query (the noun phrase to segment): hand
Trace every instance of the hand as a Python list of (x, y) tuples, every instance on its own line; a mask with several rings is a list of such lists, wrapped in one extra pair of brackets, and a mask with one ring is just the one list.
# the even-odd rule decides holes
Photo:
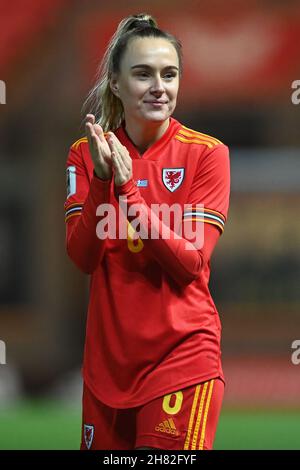
[(132, 160), (126, 147), (122, 145), (116, 135), (109, 131), (108, 140), (108, 144), (110, 148), (111, 152), (112, 165), (114, 170), (114, 181), (116, 186), (120, 186), (125, 183), (129, 181), (132, 177)]
[(96, 175), (103, 180), (107, 180), (111, 179), (112, 175), (112, 168), (111, 151), (106, 139), (102, 128), (99, 124), (95, 124), (95, 116), (92, 114), (86, 114), (86, 121), (85, 125), (89, 146), (90, 151), (94, 165)]

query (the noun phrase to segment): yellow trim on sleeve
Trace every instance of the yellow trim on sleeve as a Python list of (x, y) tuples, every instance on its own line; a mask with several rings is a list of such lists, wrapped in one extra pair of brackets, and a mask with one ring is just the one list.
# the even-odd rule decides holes
[(77, 150), (80, 144), (84, 142), (88, 142), (88, 141), (87, 137), (82, 137), (84, 138), (79, 139), (75, 142), (72, 144), (71, 148), (75, 148), (73, 149)]
[(215, 145), (212, 143), (207, 141), (201, 140), (197, 138), (190, 139), (183, 137), (182, 137), (177, 134), (176, 134), (174, 138), (184, 143), (193, 143), (201, 145), (205, 145), (210, 148), (211, 148)]
[(81, 215), (81, 211), (77, 212), (72, 213), (65, 217), (65, 222), (66, 222), (71, 218), (75, 216), (79, 216)]
[(215, 221), (209, 220), (202, 218), (185, 217), (183, 220), (184, 221), (198, 221), (207, 223), (215, 225), (220, 228), (222, 232), (224, 232), (224, 228), (219, 222)]
[(218, 139), (212, 136), (196, 131), (185, 126), (183, 126), (181, 127), (183, 128), (178, 131), (183, 134), (188, 136), (191, 135), (197, 135), (202, 138), (209, 140), (215, 143), (216, 144), (220, 144), (224, 143), (222, 142)]

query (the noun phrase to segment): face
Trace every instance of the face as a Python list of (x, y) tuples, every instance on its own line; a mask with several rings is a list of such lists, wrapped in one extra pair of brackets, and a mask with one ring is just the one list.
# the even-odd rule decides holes
[(113, 93), (121, 99), (123, 105), (126, 123), (129, 120), (160, 122), (168, 119), (175, 109), (179, 85), (179, 62), (176, 50), (172, 44), (167, 40), (159, 38), (134, 38), (128, 44), (120, 65), (120, 73), (112, 78), (110, 83)]

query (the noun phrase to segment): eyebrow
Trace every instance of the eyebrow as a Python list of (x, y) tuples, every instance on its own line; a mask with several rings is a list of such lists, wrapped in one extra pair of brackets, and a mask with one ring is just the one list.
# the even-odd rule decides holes
[[(150, 65), (146, 64), (138, 64), (133, 66), (132, 65), (131, 69), (142, 68), (150, 69), (151, 71), (152, 67)], [(163, 68), (163, 70), (170, 69), (176, 69), (177, 71), (179, 70), (177, 66), (171, 65), (169, 66), (167, 66)]]

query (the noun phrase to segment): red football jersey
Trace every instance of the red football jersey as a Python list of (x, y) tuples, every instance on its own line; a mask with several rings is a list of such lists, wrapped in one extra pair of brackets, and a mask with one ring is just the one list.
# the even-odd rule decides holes
[[(223, 378), (220, 344), (221, 326), (218, 313), (208, 287), (210, 272), (210, 256), (227, 220), (230, 188), (230, 169), (228, 148), (215, 138), (186, 127), (171, 117), (165, 134), (141, 155), (127, 135), (123, 124), (115, 133), (119, 140), (128, 150), (133, 162), (133, 178), (124, 185), (116, 188), (113, 181), (103, 181), (96, 177), (86, 137), (81, 139), (71, 146), (67, 162), (68, 194), (65, 204), (67, 229), (66, 243), (69, 256), (82, 271), (91, 274), (90, 291), (83, 368), (83, 377), (88, 387), (100, 401), (113, 408), (127, 408), (141, 405), (157, 397), (197, 383), (217, 377)], [(153, 204), (179, 205), (182, 209), (182, 223), (202, 224), (204, 232), (204, 245), (196, 250), (187, 249), (187, 242), (183, 235), (172, 239), (134, 237), (133, 217), (125, 214), (128, 220), (128, 238), (102, 239), (97, 236), (97, 228), (105, 216), (97, 208), (102, 204), (112, 204), (118, 221), (121, 210), (118, 200), (119, 195), (127, 198), (127, 208), (139, 203), (142, 207), (143, 219), (142, 226), (153, 227), (161, 234), (166, 225), (157, 214), (153, 218)], [(167, 225), (172, 235), (176, 229), (172, 217)]]

